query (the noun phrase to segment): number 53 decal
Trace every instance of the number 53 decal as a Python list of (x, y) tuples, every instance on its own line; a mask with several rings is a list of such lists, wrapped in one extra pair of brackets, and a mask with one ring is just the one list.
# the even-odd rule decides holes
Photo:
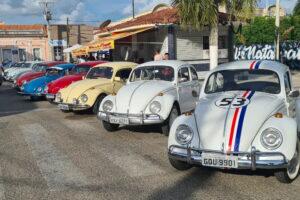
[(250, 101), (246, 98), (242, 97), (239, 97), (235, 98), (224, 98), (220, 100), (219, 99), (216, 103), (216, 106), (221, 107), (227, 107), (231, 106), (231, 108), (235, 108), (242, 107), (248, 105)]

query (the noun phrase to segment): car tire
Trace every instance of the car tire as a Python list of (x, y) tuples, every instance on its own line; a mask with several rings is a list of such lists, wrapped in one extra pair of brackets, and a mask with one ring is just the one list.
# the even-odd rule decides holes
[(169, 136), (169, 132), (172, 125), (175, 120), (179, 115), (179, 110), (175, 104), (174, 104), (167, 119), (164, 123), (161, 128), (162, 134), (166, 136)]
[(55, 105), (54, 100), (48, 99), (47, 100), (49, 103), (54, 105), (54, 103)]
[(102, 121), (103, 127), (104, 127), (106, 131), (110, 132), (114, 132), (118, 130), (119, 126), (119, 124), (112, 124), (108, 122), (104, 121)]
[(172, 166), (176, 169), (180, 171), (183, 171), (191, 169), (193, 166), (185, 162), (173, 159), (174, 158), (169, 157), (169, 161)]
[(291, 183), (297, 178), (299, 174), (300, 162), (300, 143), (298, 138), (296, 150), (295, 154), (290, 163), (291, 163), (289, 167), (287, 169), (278, 171), (279, 172), (275, 172), (275, 175), (278, 181), (282, 183), (287, 183), (285, 184)]
[(30, 101), (38, 101), (40, 98), (36, 96), (30, 96)]
[(98, 114), (99, 108), (100, 105), (102, 101), (106, 96), (107, 95), (100, 95), (96, 100), (92, 108), (92, 113), (94, 114)]

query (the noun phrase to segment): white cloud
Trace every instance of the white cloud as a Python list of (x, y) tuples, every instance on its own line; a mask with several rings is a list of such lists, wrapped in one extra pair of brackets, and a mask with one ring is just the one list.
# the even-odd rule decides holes
[[(138, 13), (150, 10), (156, 6), (157, 5), (162, 3), (169, 4), (170, 4), (171, 0), (135, 0), (135, 12)], [(130, 4), (124, 8), (123, 13), (127, 15), (132, 13), (132, 5)]]

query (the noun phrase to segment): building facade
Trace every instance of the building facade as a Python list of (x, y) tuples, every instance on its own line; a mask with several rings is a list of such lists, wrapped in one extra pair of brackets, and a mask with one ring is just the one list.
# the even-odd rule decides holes
[(93, 40), (94, 35), (93, 34), (94, 27), (82, 24), (73, 24), (69, 25), (59, 24), (55, 25), (55, 24), (50, 26), (50, 37), (51, 39), (50, 43), (52, 54), (52, 59), (58, 61), (62, 60), (66, 60), (66, 56), (63, 52), (63, 50), (69, 47), (71, 47), (77, 44), (81, 44), (83, 45)]
[[(98, 30), (95, 34), (95, 40), (101, 42), (114, 40), (113, 48), (105, 49), (110, 51), (113, 60), (127, 60), (137, 62), (144, 62), (153, 60), (154, 54), (157, 50), (163, 54), (167, 53), (170, 55), (170, 59), (176, 59), (186, 61), (197, 66), (209, 66), (209, 32), (208, 28), (204, 28), (202, 31), (188, 30), (183, 30), (179, 24), (179, 17), (176, 9), (168, 6), (157, 6), (150, 12), (140, 15), (133, 19), (123, 20), (118, 23), (114, 23)], [(228, 26), (219, 24), (219, 63), (228, 61)], [(220, 12), (220, 21), (227, 15)], [(89, 50), (89, 45), (85, 48)], [(92, 51), (87, 50), (90, 54)]]
[(49, 50), (46, 27), (43, 25), (7, 25), (3, 23), (0, 26), (0, 62), (10, 61), (15, 62), (25, 61), (42, 60), (49, 60), (48, 52)]

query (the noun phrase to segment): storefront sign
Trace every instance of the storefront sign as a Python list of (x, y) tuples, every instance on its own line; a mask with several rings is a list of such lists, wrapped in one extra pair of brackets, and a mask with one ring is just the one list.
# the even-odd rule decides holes
[(63, 47), (67, 46), (67, 42), (64, 40), (52, 40), (49, 42), (50, 46), (65, 46)]
[[(234, 59), (237, 60), (275, 60), (274, 45), (266, 44), (264, 45), (256, 45), (246, 46), (244, 45), (236, 46), (235, 49)], [(280, 55), (282, 60), (288, 65), (292, 68), (299, 68), (300, 70), (300, 42), (285, 42), (281, 44), (280, 49)]]
[(115, 47), (115, 45), (114, 40), (110, 40), (112, 41), (104, 41), (92, 44), (91, 43), (88, 47), (88, 52), (96, 52), (101, 50), (114, 49)]

